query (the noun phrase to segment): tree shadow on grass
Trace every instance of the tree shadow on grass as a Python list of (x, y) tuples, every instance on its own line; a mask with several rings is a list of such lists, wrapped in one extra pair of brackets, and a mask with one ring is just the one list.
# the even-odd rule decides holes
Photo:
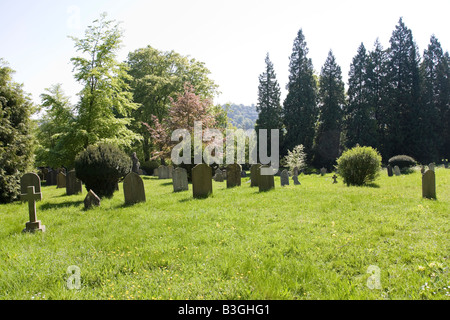
[(166, 182), (161, 184), (163, 186), (169, 186), (173, 184), (172, 182)]
[(69, 202), (66, 202), (54, 204), (50, 203), (46, 203), (39, 206), (40, 211), (41, 210), (45, 210), (58, 209), (70, 207), (77, 207), (83, 204), (83, 201), (73, 201)]
[(376, 188), (380, 188), (380, 186), (378, 184), (374, 183), (366, 183), (368, 184), (364, 184), (362, 187)]

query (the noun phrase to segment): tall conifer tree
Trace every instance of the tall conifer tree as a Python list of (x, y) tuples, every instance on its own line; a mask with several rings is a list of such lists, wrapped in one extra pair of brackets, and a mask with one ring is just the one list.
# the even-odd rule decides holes
[(319, 167), (323, 166), (331, 170), (340, 152), (340, 140), (343, 110), (345, 103), (345, 89), (340, 66), (336, 62), (336, 60), (331, 50), (330, 50), (326, 61), (321, 71), (319, 83), (319, 115), (314, 143), (314, 164)]
[(287, 87), (288, 93), (284, 102), (283, 109), (283, 116), (284, 122), (287, 132), (284, 140), (282, 154), (286, 154), (287, 150), (291, 150), (296, 146), (302, 144), (307, 155), (307, 162), (311, 162), (312, 154), (313, 141), (318, 112), (317, 105), (317, 81), (311, 59), (307, 57), (309, 51), (301, 28), (294, 41), (289, 67), (290, 71), (289, 80)]

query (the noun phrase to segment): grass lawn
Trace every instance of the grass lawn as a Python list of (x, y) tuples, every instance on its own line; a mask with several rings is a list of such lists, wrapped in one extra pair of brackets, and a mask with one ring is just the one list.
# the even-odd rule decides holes
[[(226, 190), (226, 183), (213, 182), (213, 195), (206, 200), (192, 199), (192, 190), (174, 194), (170, 180), (159, 180), (153, 177), (143, 177), (148, 202), (125, 207), (122, 185), (112, 199), (103, 199), (101, 207), (86, 211), (82, 210), (85, 194), (65, 197), (65, 189), (42, 187), (43, 200), (37, 203), (37, 216), (47, 228), (45, 233), (25, 234), (21, 232), (28, 220), (28, 204), (19, 202), (0, 206), (0, 299), (299, 299), (450, 299), (449, 255), (450, 251), (450, 170), (436, 168), (437, 201), (421, 198), (421, 174), (417, 171), (409, 175), (388, 177), (385, 170), (371, 187), (346, 187), (339, 178), (339, 184), (332, 184), (331, 174), (300, 176), (301, 186), (281, 187), (279, 177), (275, 177), (276, 189), (262, 194), (247, 184), (248, 178), (243, 178), (241, 187)], [(81, 290), (67, 288), (68, 266), (78, 266), (81, 271)], [(369, 266), (378, 267), (381, 289), (368, 288)]]

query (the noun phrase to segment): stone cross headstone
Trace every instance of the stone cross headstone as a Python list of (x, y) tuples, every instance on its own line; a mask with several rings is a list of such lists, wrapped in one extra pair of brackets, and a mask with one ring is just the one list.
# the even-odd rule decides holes
[(187, 170), (183, 168), (177, 167), (173, 172), (173, 184), (174, 192), (187, 191), (188, 189), (188, 179)]
[(204, 198), (209, 196), (213, 192), (212, 187), (212, 168), (206, 164), (197, 164), (192, 170), (192, 176), (193, 198)]
[(67, 173), (66, 180), (66, 193), (67, 195), (71, 195), (78, 194), (82, 192), (82, 182), (76, 177), (76, 173), (75, 170), (72, 170)]
[(21, 195), (21, 201), (27, 201), (29, 210), (29, 219), (30, 221), (26, 223), (26, 226), (23, 232), (33, 232), (40, 231), (45, 232), (45, 226), (41, 225), (41, 221), (37, 220), (36, 209), (36, 201), (42, 200), (42, 195), (40, 192), (36, 193), (35, 192), (34, 186), (27, 186), (27, 192)]
[(133, 152), (132, 157), (132, 172), (139, 174), (140, 167), (140, 163), (138, 158), (136, 152)]
[(91, 208), (94, 206), (100, 206), (101, 202), (100, 198), (91, 190), (90, 189), (87, 195), (84, 200), (84, 207), (86, 210)]
[(323, 176), (327, 173), (327, 169), (323, 167), (320, 169), (321, 176)]
[(253, 166), (252, 164), (250, 171), (251, 187), (257, 187), (259, 182), (260, 171), (259, 170), (261, 166), (261, 164), (254, 164)]
[(333, 178), (333, 184), (337, 184), (338, 182), (337, 183), (337, 178), (338, 178), (336, 174), (334, 174), (332, 178)]
[(242, 170), (241, 165), (237, 164), (229, 164), (227, 167), (227, 188), (232, 188), (237, 186), (241, 186), (241, 172)]
[(399, 167), (397, 165), (395, 166), (394, 167), (394, 172), (396, 176), (400, 176), (401, 174)]
[(28, 192), (28, 188), (29, 186), (33, 186), (36, 193), (40, 193), (41, 191), (41, 184), (40, 179), (38, 175), (34, 173), (27, 173), (22, 176), (20, 180), (21, 194), (25, 194)]
[(393, 170), (391, 165), (389, 163), (387, 167), (388, 176), (391, 177), (393, 176)]
[(287, 170), (285, 169), (281, 172), (280, 176), (281, 186), (284, 186), (289, 185), (289, 174)]
[(270, 168), (270, 166), (266, 165), (264, 165), (259, 168), (259, 175), (258, 180), (259, 192), (262, 192), (270, 190), (275, 188), (274, 179), (274, 175), (262, 175), (261, 173), (261, 169), (266, 168)]
[(63, 172), (59, 172), (61, 173), (58, 173), (57, 178), (57, 188), (66, 188), (66, 176)]
[(133, 204), (141, 202), (146, 202), (146, 198), (144, 184), (142, 179), (136, 172), (131, 172), (124, 178), (123, 185), (125, 204)]
[(161, 165), (158, 169), (158, 173), (159, 179), (169, 179), (169, 168), (165, 166), (163, 166)]
[(422, 194), (423, 198), (436, 199), (436, 187), (435, 172), (432, 170), (427, 170), (422, 176)]
[(431, 163), (428, 165), (429, 169), (430, 170), (435, 171), (435, 164), (433, 163)]

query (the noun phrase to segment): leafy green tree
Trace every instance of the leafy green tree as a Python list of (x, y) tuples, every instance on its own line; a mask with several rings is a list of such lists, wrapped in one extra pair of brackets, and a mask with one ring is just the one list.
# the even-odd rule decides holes
[(311, 59), (307, 57), (309, 51), (301, 28), (294, 41), (289, 67), (290, 71), (289, 80), (287, 87), (288, 93), (283, 105), (283, 112), (284, 124), (287, 131), (283, 143), (283, 147), (282, 154), (286, 154), (287, 150), (291, 150), (296, 146), (302, 144), (307, 155), (308, 155), (307, 161), (309, 164), (311, 160), (315, 126), (318, 114), (317, 103), (317, 81)]
[(266, 67), (264, 72), (259, 76), (258, 97), (258, 101), (256, 107), (258, 113), (258, 117), (256, 121), (256, 129), (258, 137), (258, 144), (259, 142), (259, 129), (267, 129), (267, 150), (271, 150), (271, 142), (270, 129), (276, 129), (281, 130), (283, 125), (282, 116), (282, 109), (280, 101), (280, 87), (277, 81), (276, 76), (272, 62), (270, 61), (269, 54), (267, 54), (265, 59)]
[(377, 143), (377, 125), (375, 115), (375, 109), (370, 98), (370, 91), (368, 87), (368, 70), (369, 58), (363, 44), (361, 44), (355, 57), (350, 67), (349, 77), (348, 102), (345, 109), (344, 124), (344, 128), (346, 135), (346, 146), (349, 148), (356, 146), (358, 144), (364, 146), (370, 146), (375, 147)]
[[(130, 52), (127, 61), (129, 68), (129, 74), (132, 78), (129, 82), (134, 94), (134, 102), (139, 103), (140, 107), (133, 111), (133, 130), (143, 136), (142, 146), (141, 146), (145, 161), (149, 160), (151, 155), (152, 147), (155, 147), (155, 143), (152, 143), (150, 134), (146, 127), (141, 124), (146, 123), (151, 126), (154, 126), (152, 115), (155, 116), (160, 122), (167, 118), (170, 102), (170, 98), (174, 99), (179, 94), (184, 93), (184, 83), (190, 83), (194, 88), (196, 93), (204, 98), (212, 98), (217, 92), (217, 86), (209, 77), (210, 72), (203, 63), (177, 53), (173, 51), (163, 52), (149, 46)], [(219, 118), (220, 113), (218, 109), (217, 113)], [(218, 119), (219, 122), (224, 119)]]
[(386, 74), (388, 86), (387, 88), (388, 106), (389, 115), (386, 119), (386, 133), (388, 137), (386, 144), (385, 157), (388, 158), (398, 154), (404, 154), (412, 156), (421, 162), (424, 156), (422, 147), (426, 143), (421, 135), (422, 130), (420, 126), (424, 115), (421, 111), (419, 102), (420, 94), (419, 59), (417, 52), (417, 48), (413, 38), (411, 30), (407, 28), (402, 19), (400, 18), (399, 22), (392, 34), (390, 41), (390, 47), (388, 51), (388, 57)]
[(36, 151), (36, 165), (41, 166), (48, 166), (56, 168), (62, 166), (71, 167), (76, 154), (70, 146), (72, 143), (69, 139), (72, 135), (68, 133), (71, 132), (76, 119), (68, 97), (64, 95), (61, 84), (56, 84), (50, 88), (46, 89), (46, 93), (41, 94), (41, 110), (45, 111), (44, 115), (39, 121), (39, 126), (36, 134), (39, 145)]
[(445, 146), (445, 139), (448, 138), (449, 115), (450, 99), (450, 89), (449, 68), (448, 61), (437, 38), (433, 35), (430, 40), (427, 50), (424, 51), (423, 60), (420, 66), (421, 78), (422, 84), (421, 101), (423, 113), (422, 122), (423, 132), (422, 132), (424, 143), (423, 149), (425, 153), (423, 160), (427, 163), (440, 160), (440, 158), (446, 158), (450, 155), (445, 153), (445, 149), (441, 147)]
[(21, 85), (12, 81), (12, 75), (14, 72), (6, 63), (3, 59), (0, 59), (0, 203), (8, 203), (14, 201), (18, 196), (20, 192), (20, 177), (30, 169), (33, 161), (33, 146), (32, 125), (30, 118), (35, 109), (28, 95), (23, 90)]
[(340, 153), (341, 129), (343, 114), (343, 110), (345, 103), (345, 90), (340, 66), (336, 62), (336, 60), (331, 50), (330, 50), (325, 63), (321, 70), (319, 85), (319, 114), (316, 133), (314, 141), (314, 164), (319, 167), (325, 167), (331, 170)]
[(139, 106), (132, 101), (132, 94), (127, 81), (131, 80), (126, 63), (117, 62), (117, 52), (121, 45), (122, 31), (115, 22), (106, 20), (105, 12), (99, 19), (94, 21), (92, 25), (87, 28), (84, 39), (72, 38), (75, 42), (75, 47), (82, 55), (71, 59), (74, 65), (75, 79), (84, 86), (80, 94), (80, 101), (75, 107), (77, 116), (73, 131), (75, 135), (72, 141), (77, 141), (79, 145), (72, 145), (77, 153), (88, 146), (99, 142), (108, 143), (122, 147), (129, 147), (136, 140), (142, 138), (128, 128), (131, 122), (130, 113)]

